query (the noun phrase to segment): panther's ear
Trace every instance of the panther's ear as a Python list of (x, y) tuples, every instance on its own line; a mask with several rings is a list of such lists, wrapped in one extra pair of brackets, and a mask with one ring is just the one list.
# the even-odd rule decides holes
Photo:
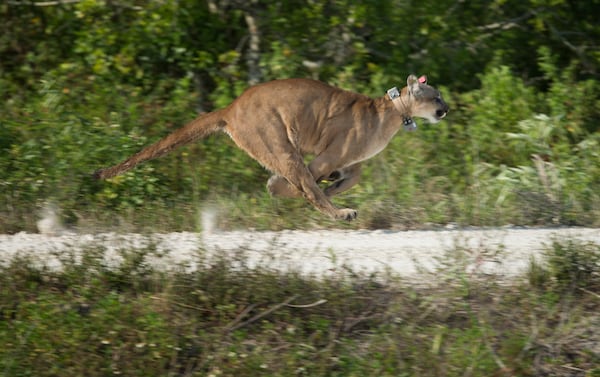
[(409, 75), (407, 79), (407, 86), (409, 93), (414, 94), (412, 95), (418, 96), (421, 91), (420, 86), (419, 88), (420, 83), (418, 78), (414, 75)]
[(411, 74), (411, 75), (408, 76), (407, 81), (407, 85), (410, 89), (413, 85), (418, 84), (418, 82), (419, 82), (416, 76)]

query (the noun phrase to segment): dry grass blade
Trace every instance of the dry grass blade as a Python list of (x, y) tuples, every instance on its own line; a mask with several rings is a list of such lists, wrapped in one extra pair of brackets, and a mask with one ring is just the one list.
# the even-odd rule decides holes
[(581, 290), (581, 291), (589, 294), (595, 297), (596, 298), (600, 299), (600, 295), (587, 289), (580, 287), (579, 286), (579, 290)]
[(246, 321), (230, 327), (228, 325), (227, 331), (230, 332), (237, 330), (250, 324), (262, 318), (287, 305), (298, 297), (300, 295), (293, 295), (285, 301), (275, 305), (272, 307), (254, 316)]
[(317, 301), (316, 301), (313, 303), (301, 305), (290, 304), (286, 304), (287, 307), (296, 308), (309, 308), (314, 307), (325, 303), (328, 301), (325, 299), (321, 299)]

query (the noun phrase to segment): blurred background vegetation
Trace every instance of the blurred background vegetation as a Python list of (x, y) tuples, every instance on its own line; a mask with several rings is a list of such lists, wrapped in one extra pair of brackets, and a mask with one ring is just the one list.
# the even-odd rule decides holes
[[(50, 201), (63, 210), (60, 215), (70, 226), (140, 230), (198, 230), (198, 212), (208, 205), (219, 209), (218, 223), (222, 228), (251, 227), (259, 229), (341, 226), (380, 228), (420, 227), (427, 224), (496, 225), (575, 225), (600, 226), (600, 48), (600, 1), (536, 0), (420, 0), (313, 1), (211, 0), (58, 0), (54, 1), (6, 0), (0, 6), (0, 232), (33, 231), (41, 208)], [(345, 225), (329, 221), (301, 200), (271, 199), (263, 188), (270, 174), (234, 146), (227, 137), (216, 136), (149, 163), (107, 182), (94, 182), (89, 176), (95, 169), (116, 163), (204, 112), (225, 106), (249, 86), (257, 82), (290, 77), (311, 77), (372, 96), (381, 96), (391, 86), (402, 86), (409, 73), (428, 75), (431, 84), (440, 88), (452, 108), (448, 118), (435, 126), (422, 124), (416, 133), (400, 133), (386, 150), (368, 164), (360, 185), (336, 199), (338, 204), (360, 209), (358, 224)]]

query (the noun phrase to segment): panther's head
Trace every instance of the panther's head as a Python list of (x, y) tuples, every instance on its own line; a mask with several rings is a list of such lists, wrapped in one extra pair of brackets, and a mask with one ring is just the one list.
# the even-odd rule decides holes
[(420, 117), (426, 119), (431, 123), (437, 123), (447, 115), (449, 108), (445, 101), (442, 98), (440, 91), (427, 84), (427, 79), (425, 75), (418, 78), (414, 75), (408, 75), (407, 82), (406, 93), (408, 94), (411, 111), (411, 116), (416, 117)]

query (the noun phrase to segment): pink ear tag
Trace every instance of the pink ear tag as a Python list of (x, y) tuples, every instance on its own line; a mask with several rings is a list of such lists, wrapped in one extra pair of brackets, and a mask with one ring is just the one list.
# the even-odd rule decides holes
[(427, 82), (427, 77), (424, 75), (418, 78), (419, 83), (424, 84), (428, 83)]

